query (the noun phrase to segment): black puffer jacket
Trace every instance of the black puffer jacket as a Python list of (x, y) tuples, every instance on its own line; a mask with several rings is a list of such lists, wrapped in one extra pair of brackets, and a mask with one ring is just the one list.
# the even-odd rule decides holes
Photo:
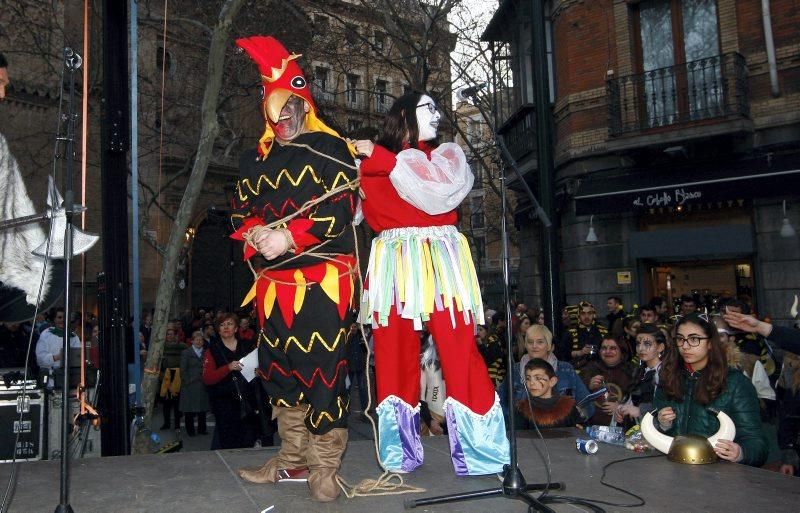
[(733, 420), (736, 428), (735, 442), (742, 447), (742, 458), (741, 463), (754, 466), (762, 466), (768, 457), (767, 442), (762, 433), (758, 399), (755, 389), (748, 378), (738, 370), (728, 368), (726, 389), (710, 405), (701, 405), (693, 400), (693, 391), (703, 371), (688, 372), (685, 368), (682, 373), (684, 396), (681, 402), (667, 399), (662, 388), (656, 390), (653, 402), (655, 408), (672, 407), (677, 416), (672, 428), (665, 432), (669, 435), (695, 434), (707, 437), (714, 435), (720, 429), (717, 417), (708, 412), (708, 407), (723, 411)]

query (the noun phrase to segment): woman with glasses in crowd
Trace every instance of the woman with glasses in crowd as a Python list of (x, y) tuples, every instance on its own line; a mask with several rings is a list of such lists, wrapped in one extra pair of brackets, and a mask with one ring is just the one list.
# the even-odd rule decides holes
[(626, 417), (637, 423), (643, 414), (651, 409), (655, 390), (659, 382), (659, 372), (662, 362), (662, 358), (666, 349), (666, 334), (654, 324), (642, 324), (638, 329), (635, 338), (636, 353), (640, 363), (633, 376), (633, 384), (628, 401), (619, 406), (615, 414), (616, 422), (623, 423)]
[(720, 424), (709, 408), (725, 412), (733, 421), (736, 428), (735, 440), (719, 440), (714, 449), (720, 459), (759, 467), (765, 462), (768, 452), (767, 443), (762, 433), (758, 399), (753, 385), (741, 372), (728, 366), (726, 349), (721, 342), (715, 326), (706, 315), (694, 313), (678, 318), (675, 328), (675, 344), (678, 350), (668, 350), (661, 369), (659, 385), (654, 397), (654, 407), (659, 410), (657, 416), (659, 428), (668, 435), (693, 434), (708, 437), (717, 432)]

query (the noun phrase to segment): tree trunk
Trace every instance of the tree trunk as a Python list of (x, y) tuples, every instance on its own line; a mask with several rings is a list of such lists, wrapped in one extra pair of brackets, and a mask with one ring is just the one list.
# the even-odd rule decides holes
[[(232, 23), (245, 0), (228, 0), (221, 7), (218, 22), (213, 31), (208, 59), (208, 68), (207, 79), (201, 110), (201, 124), (202, 128), (191, 174), (172, 227), (163, 262), (163, 266), (158, 287), (149, 349), (142, 381), (142, 398), (146, 409), (145, 422), (147, 426), (151, 427), (154, 402), (159, 383), (159, 374), (167, 323), (175, 286), (175, 282), (179, 253), (205, 177), (211, 156), (214, 143), (219, 131), (217, 116), (218, 99), (221, 86), (226, 49), (228, 45)], [(147, 452), (147, 437), (137, 436), (133, 449), (134, 454)]]

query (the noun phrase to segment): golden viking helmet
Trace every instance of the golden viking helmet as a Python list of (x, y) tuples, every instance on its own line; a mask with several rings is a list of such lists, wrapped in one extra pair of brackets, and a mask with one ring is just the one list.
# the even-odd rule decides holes
[(688, 464), (705, 464), (717, 462), (718, 458), (713, 448), (720, 439), (734, 440), (736, 432), (735, 425), (729, 416), (723, 412), (710, 409), (710, 411), (715, 412), (721, 426), (715, 435), (707, 438), (697, 435), (688, 434), (672, 437), (658, 431), (654, 425), (653, 416), (649, 411), (644, 416), (641, 423), (641, 432), (649, 444), (663, 453), (665, 453), (670, 461)]

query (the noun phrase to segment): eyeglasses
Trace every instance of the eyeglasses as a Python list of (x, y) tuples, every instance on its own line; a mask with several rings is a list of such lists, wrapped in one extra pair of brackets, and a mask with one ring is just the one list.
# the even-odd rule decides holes
[(680, 335), (676, 335), (675, 340), (677, 346), (682, 348), (687, 341), (690, 347), (697, 347), (703, 339), (708, 341), (709, 337), (703, 337), (696, 335), (691, 335), (688, 337), (684, 337)]
[(417, 109), (424, 107), (427, 107), (428, 111), (432, 114), (435, 114), (437, 111), (437, 106), (432, 102), (427, 102), (417, 106)]

